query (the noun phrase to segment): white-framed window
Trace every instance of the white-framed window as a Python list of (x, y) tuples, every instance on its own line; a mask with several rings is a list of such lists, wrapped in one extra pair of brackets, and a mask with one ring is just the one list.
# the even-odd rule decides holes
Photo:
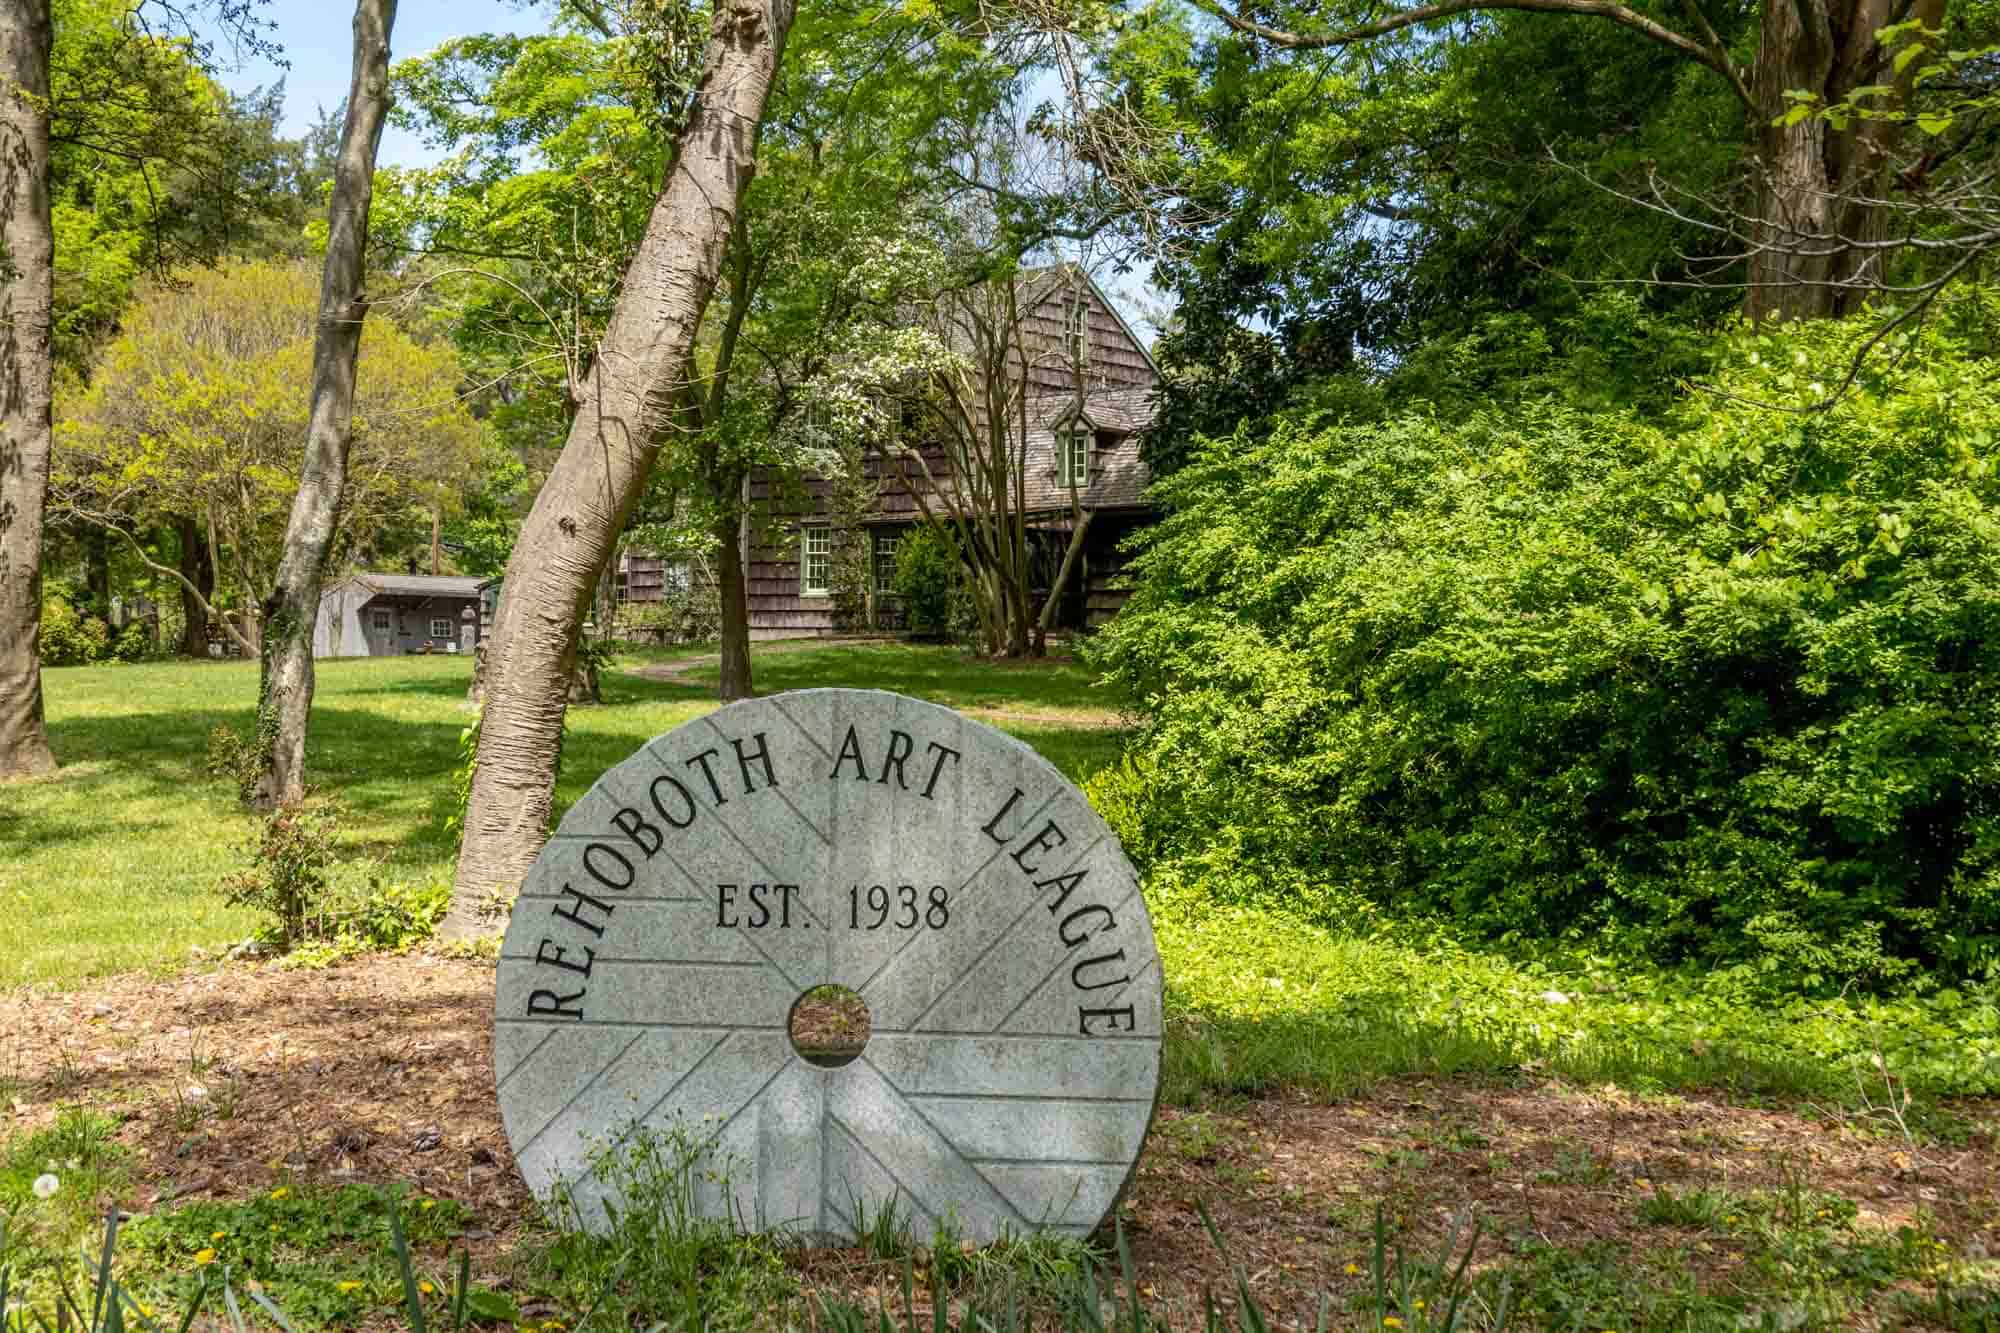
[(452, 622), (447, 618), (435, 617), (430, 619), (430, 637), (438, 639), (448, 639), (453, 637)]
[(1089, 485), (1089, 457), (1095, 434), (1086, 423), (1078, 421), (1070, 424), (1059, 438), (1058, 485), (1065, 487), (1083, 488)]
[(876, 531), (874, 535), (874, 548), (873, 555), (875, 586), (878, 595), (893, 594), (897, 550), (903, 534), (900, 529)]
[(802, 535), (801, 590), (803, 596), (823, 596), (830, 594), (832, 541), (831, 527), (821, 525), (804, 527)]
[(390, 632), (392, 628), (390, 611), (381, 609), (371, 611), (371, 624), (374, 631), (384, 633)]

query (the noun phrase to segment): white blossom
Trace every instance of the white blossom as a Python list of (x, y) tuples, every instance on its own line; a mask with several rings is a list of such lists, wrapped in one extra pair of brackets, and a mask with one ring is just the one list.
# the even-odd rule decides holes
[(54, 1173), (44, 1173), (36, 1178), (32, 1185), (32, 1191), (37, 1198), (45, 1200), (54, 1196), (60, 1188), (60, 1180)]

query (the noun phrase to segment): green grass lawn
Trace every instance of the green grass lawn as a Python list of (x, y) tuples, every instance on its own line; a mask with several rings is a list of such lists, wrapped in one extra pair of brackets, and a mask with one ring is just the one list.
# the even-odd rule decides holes
[[(1266, 912), (1212, 906), (1194, 893), (1149, 887), (1168, 983), (1167, 1096), (1178, 1103), (1300, 1086), (1332, 1096), (1400, 1073), (1507, 1073), (1533, 1067), (1643, 1089), (1727, 1086), (1745, 1093), (1855, 1101), (1870, 1085), (1878, 1056), (1899, 1077), (1936, 1094), (2000, 1092), (2000, 985), (1905, 997), (1788, 997), (1767, 978), (1667, 973), (1521, 945), (1506, 951), (1454, 943), (1448, 932), (1399, 922), (1338, 936)], [(248, 730), (257, 673), (253, 664), (164, 663), (51, 670), (45, 674), (52, 739), (64, 767), (55, 778), (0, 789), (0, 981), (67, 985), (118, 971), (174, 969), (250, 935), (258, 919), (225, 905), (220, 883), (243, 864), (255, 825), (226, 782), (203, 774), (207, 735), (218, 723)], [(343, 808), (337, 889), (359, 893), (370, 882), (432, 884), (450, 879), (457, 845), (448, 833), (469, 663), (446, 656), (323, 662), (308, 757), (312, 779)], [(843, 685), (894, 689), (961, 709), (1024, 739), (1078, 782), (1118, 757), (1125, 733), (1084, 670), (1062, 661), (1001, 667), (941, 647), (870, 643), (758, 652), (760, 690)], [(572, 709), (557, 796), (558, 814), (645, 741), (713, 708), (713, 667), (694, 660), (670, 680), (611, 673), (603, 706)]]
[[(172, 968), (246, 937), (258, 923), (252, 912), (226, 907), (219, 884), (241, 864), (256, 823), (239, 808), (228, 783), (203, 774), (207, 736), (220, 723), (247, 731), (253, 720), (257, 671), (252, 663), (169, 662), (48, 670), (44, 678), (51, 738), (63, 767), (56, 778), (0, 788), (0, 982), (69, 983), (122, 970)], [(452, 656), (322, 661), (308, 749), (309, 778), (343, 807), (341, 885), (449, 878), (456, 842), (447, 832), (470, 663)], [(947, 648), (885, 644), (758, 656), (759, 686), (764, 690), (843, 685), (888, 688), (977, 712), (1035, 747), (1078, 780), (1117, 756), (1121, 734), (1105, 726), (1084, 671), (1061, 663), (995, 668)], [(683, 681), (657, 681), (619, 672), (607, 676), (604, 707), (572, 708), (557, 796), (558, 813), (645, 741), (715, 707), (712, 670)], [(700, 654), (695, 649), (645, 655), (652, 662)], [(1023, 712), (1019, 721), (992, 712), (1004, 706)]]

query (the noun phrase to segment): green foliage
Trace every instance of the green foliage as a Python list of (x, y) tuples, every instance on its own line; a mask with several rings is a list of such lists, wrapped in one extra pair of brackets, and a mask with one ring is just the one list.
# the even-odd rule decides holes
[[(548, 1200), (551, 1219), (561, 1234), (527, 1262), (538, 1284), (568, 1308), (595, 1310), (612, 1327), (647, 1326), (664, 1319), (668, 1326), (713, 1329), (746, 1328), (793, 1289), (775, 1249), (762, 1239), (741, 1235), (736, 1220), (715, 1218), (701, 1204), (732, 1198), (735, 1164), (717, 1155), (705, 1134), (678, 1123), (658, 1132), (637, 1126), (618, 1140), (595, 1148), (586, 1175)], [(595, 1235), (583, 1228), (592, 1220), (601, 1223)]]
[(694, 570), (685, 586), (667, 585), (656, 603), (619, 603), (614, 612), (614, 633), (620, 638), (660, 646), (711, 642), (719, 636), (720, 604), (717, 586), (705, 570)]
[[(318, 270), (299, 264), (241, 262), (148, 287), (121, 315), (119, 335), (104, 348), (88, 383), (67, 385), (58, 402), (51, 503), (122, 516), (142, 526), (188, 520), (214, 536), (218, 576), (236, 600), (254, 605), (271, 588), (301, 464), (309, 401), (299, 387), (310, 379), (319, 290)], [(361, 560), (411, 530), (413, 513), (427, 519), (434, 505), (450, 511), (479, 461), (481, 429), (460, 400), (461, 370), (449, 347), (420, 342), (385, 318), (364, 325), (360, 354), (369, 371), (359, 378), (354, 406), (352, 455), (332, 561)]]
[(43, 601), (41, 630), (41, 662), (47, 666), (70, 666), (102, 661), (111, 656), (111, 640), (108, 627), (102, 619), (82, 613), (67, 600), (56, 598)]
[(141, 661), (152, 655), (154, 651), (153, 641), (142, 623), (134, 621), (125, 626), (117, 635), (111, 646), (110, 654), (116, 660), (129, 663)]
[(330, 925), (328, 875), (337, 820), (331, 811), (296, 805), (282, 807), (266, 817), (248, 869), (224, 881), (228, 905), (250, 907), (273, 915), (280, 947), (289, 948), (312, 935), (326, 934)]
[[(1093, 660), (1153, 716), (1130, 770), (1108, 792), (1127, 847), (1151, 874), (1230, 902), (1270, 902), (1348, 929), (1379, 915), (1444, 917), (1479, 935), (1589, 941), (1597, 949), (1754, 967), (1780, 990), (1895, 979), (1915, 964), (1968, 978), (2000, 961), (2000, 730), (2000, 503), (1994, 436), (1995, 368), (1979, 348), (1981, 310), (1970, 300), (1914, 341), (1896, 377), (1870, 376), (1832, 412), (1797, 418), (1705, 396), (1668, 424), (1543, 401), (1446, 420), (1420, 408), (1360, 426), (1307, 412), (1236, 433), (1158, 489), (1169, 516), (1146, 538), (1134, 600), (1092, 648)], [(1747, 399), (1813, 402), (1848, 362), (1864, 328), (1826, 323), (1731, 343), (1719, 383)]]
[(892, 586), (902, 603), (906, 629), (921, 638), (946, 638), (952, 629), (952, 595), (962, 579), (957, 551), (952, 537), (938, 525), (924, 523), (908, 531), (897, 545)]
[(210, 777), (229, 781), (239, 801), (247, 804), (262, 773), (264, 754), (248, 735), (226, 724), (218, 724), (208, 733), (203, 769)]
[(1740, 1094), (1807, 1098), (1838, 1105), (1888, 1104), (1914, 1090), (1925, 1101), (1944, 1095), (1985, 1094), (2000, 1088), (2000, 989), (1988, 983), (1902, 996), (1771, 996), (1769, 980), (1751, 968), (1669, 970), (1586, 952), (1547, 951), (1519, 939), (1502, 948), (1470, 947), (1447, 931), (1400, 926), (1365, 907), (1338, 934), (1306, 923), (1293, 914), (1213, 903), (1204, 882), (1168, 869), (1150, 877), (1148, 896), (1168, 982), (1163, 1094), (1171, 1102), (1197, 1106), (1213, 1096), (1301, 1087), (1340, 1097), (1387, 1078), (1468, 1073), (1499, 1075), (1530, 1066), (1585, 1084), (1608, 1083), (1640, 1090), (1724, 1088)]
[[(240, 1201), (201, 1201), (158, 1210), (129, 1222), (123, 1234), (134, 1273), (127, 1283), (167, 1305), (184, 1305), (205, 1287), (231, 1283), (262, 1294), (297, 1328), (351, 1326), (376, 1311), (386, 1313), (403, 1306), (397, 1238), (388, 1220), (393, 1209), (406, 1240), (426, 1253), (439, 1252), (470, 1223), (466, 1210), (457, 1202), (410, 1196), (404, 1187), (343, 1186), (336, 1189), (280, 1186)], [(420, 1294), (428, 1310), (448, 1315), (454, 1295), (441, 1275), (420, 1277)]]

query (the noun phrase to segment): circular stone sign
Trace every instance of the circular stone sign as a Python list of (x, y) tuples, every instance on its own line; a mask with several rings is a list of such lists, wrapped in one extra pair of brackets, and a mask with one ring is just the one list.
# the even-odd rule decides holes
[[(1115, 838), (1076, 788), (1024, 744), (945, 708), (877, 690), (797, 691), (735, 704), (672, 731), (604, 775), (564, 820), (523, 883), (498, 965), (494, 1066), (504, 1123), (521, 1172), (539, 1195), (567, 1187), (588, 1224), (601, 1223), (608, 1184), (588, 1167), (642, 1127), (711, 1144), (712, 1172), (696, 1199), (702, 1211), (763, 1230), (848, 1238), (889, 1205), (923, 1231), (943, 1222), (977, 1243), (1043, 1228), (1081, 1236), (1105, 1218), (1134, 1166), (1157, 1100), (1162, 981), (1152, 928), (1134, 874)], [(835, 985), (860, 996), (859, 1051), (817, 1061), (795, 1048), (790, 1025), (802, 1001), (821, 1006)]]

